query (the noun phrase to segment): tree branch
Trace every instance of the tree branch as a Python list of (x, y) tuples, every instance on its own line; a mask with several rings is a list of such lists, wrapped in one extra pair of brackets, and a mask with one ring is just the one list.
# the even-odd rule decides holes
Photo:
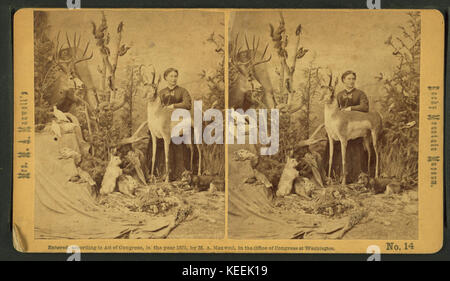
[(115, 112), (122, 108), (125, 104), (126, 103), (126, 99), (124, 98), (123, 97), (121, 101), (118, 105), (114, 106), (115, 105), (111, 104), (111, 111)]
[(122, 139), (118, 144), (119, 145), (130, 144), (135, 143), (137, 142), (148, 138), (148, 136), (138, 137), (137, 136), (142, 129), (143, 129), (146, 124), (147, 126), (147, 121), (144, 121), (138, 128), (134, 134), (131, 137)]
[(323, 141), (327, 141), (327, 138), (318, 138), (316, 139), (315, 137), (318, 133), (324, 126), (324, 124), (320, 124), (322, 125), (318, 126), (309, 139), (300, 141), (296, 146), (296, 147), (300, 147), (309, 146), (317, 143)]

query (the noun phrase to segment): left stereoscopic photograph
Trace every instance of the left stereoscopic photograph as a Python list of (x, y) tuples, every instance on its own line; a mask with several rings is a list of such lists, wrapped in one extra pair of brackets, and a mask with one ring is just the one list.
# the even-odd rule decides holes
[[(224, 145), (192, 142), (176, 145), (171, 140), (171, 133), (178, 120), (173, 120), (172, 113), (179, 108), (194, 115), (194, 106), (203, 111), (214, 109), (221, 111), (225, 109), (224, 86), (224, 13), (211, 11), (182, 11), (92, 10), (78, 12), (57, 10), (53, 11), (34, 11), (34, 86), (35, 164), (34, 239), (147, 239), (151, 238), (186, 239), (223, 239), (225, 232), (225, 152)], [(192, 139), (195, 134), (184, 130)], [(204, 128), (209, 122), (201, 120)]]

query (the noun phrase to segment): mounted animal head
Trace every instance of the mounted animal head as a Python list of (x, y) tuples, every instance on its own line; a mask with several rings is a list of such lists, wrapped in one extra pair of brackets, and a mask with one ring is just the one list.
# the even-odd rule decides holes
[(148, 67), (141, 65), (139, 68), (139, 72), (141, 76), (143, 81), (144, 93), (144, 99), (146, 99), (150, 102), (154, 102), (158, 100), (160, 101), (159, 99), (158, 88), (161, 81), (161, 75), (158, 76), (158, 80), (156, 82), (156, 71), (154, 66), (152, 64), (152, 69), (148, 69)]
[(320, 100), (325, 104), (331, 104), (335, 101), (336, 95), (335, 96), (336, 87), (338, 83), (339, 80), (338, 75), (333, 84), (333, 75), (331, 70), (328, 75), (329, 78), (328, 83), (322, 83), (321, 88), (320, 86), (321, 98)]
[(80, 48), (80, 44), (81, 36), (77, 38), (77, 34), (75, 32), (72, 44), (69, 39), (67, 32), (66, 35), (66, 40), (67, 46), (66, 48), (65, 43), (59, 44), (59, 37), (60, 33), (58, 32), (56, 43), (55, 52), (53, 56), (53, 61), (59, 68), (68, 78), (72, 80), (76, 78), (81, 79), (77, 70), (77, 64), (92, 59), (93, 55), (93, 51), (88, 57), (87, 53), (89, 46), (89, 41), (87, 42), (83, 52)]
[(89, 45), (89, 41), (84, 50), (79, 49), (81, 36), (79, 37), (75, 34), (73, 41), (71, 43), (66, 33), (66, 43), (60, 43), (60, 34), (59, 32), (54, 43), (54, 49), (52, 59), (52, 64), (45, 74), (40, 86), (40, 91), (42, 94), (42, 98), (52, 105), (57, 104), (59, 107), (69, 109), (74, 100), (73, 95), (77, 88), (93, 88), (93, 84), (88, 67), (85, 62), (92, 58), (93, 54), (86, 56)]
[(258, 51), (259, 41), (255, 43), (255, 37), (253, 37), (252, 45), (251, 49), (246, 36), (245, 39), (247, 50), (240, 50), (243, 48), (238, 45), (239, 34), (238, 33), (232, 43), (231, 41), (229, 48), (230, 50), (230, 58), (229, 65), (234, 69), (236, 74), (230, 87), (229, 101), (230, 107), (239, 108), (244, 108), (243, 104), (245, 99), (245, 94), (255, 89), (262, 88), (267, 92), (272, 92), (272, 86), (269, 77), (265, 68), (261, 69), (256, 67), (265, 63), (271, 60), (271, 56), (265, 60), (266, 51), (267, 53), (268, 43), (262, 53)]

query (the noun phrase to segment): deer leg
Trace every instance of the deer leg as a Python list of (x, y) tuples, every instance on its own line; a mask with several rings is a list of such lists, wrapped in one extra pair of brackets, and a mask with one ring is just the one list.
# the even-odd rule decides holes
[(170, 138), (166, 139), (164, 139), (164, 143), (165, 159), (166, 174), (166, 178), (165, 182), (168, 183), (169, 181), (170, 174), (169, 165), (169, 154)]
[(191, 144), (187, 145), (189, 146), (190, 152), (190, 170), (193, 174), (193, 156), (194, 152), (193, 149), (193, 145)]
[(202, 172), (201, 167), (202, 169), (202, 157), (201, 150), (199, 145), (196, 145), (198, 152), (199, 158), (198, 171), (198, 175), (200, 176)]
[(157, 138), (152, 134), (152, 164), (150, 176), (152, 179), (154, 174), (153, 174), (155, 166), (156, 152)]
[(341, 149), (342, 165), (342, 174), (343, 172), (342, 184), (345, 185), (346, 183), (346, 175), (347, 171), (346, 166), (346, 155), (347, 141), (341, 139), (340, 141), (341, 145)]
[(372, 132), (372, 140), (375, 153), (376, 159), (375, 177), (376, 178), (378, 178), (379, 172), (379, 158), (377, 146), (377, 133), (373, 131)]
[(370, 178), (370, 171), (371, 153), (370, 140), (369, 136), (365, 136), (363, 140), (363, 144), (368, 154), (367, 172)]
[(334, 148), (334, 142), (332, 138), (331, 138), (329, 134), (326, 135), (328, 135), (329, 143), (329, 161), (328, 174), (328, 178), (331, 178), (331, 174), (332, 164)]

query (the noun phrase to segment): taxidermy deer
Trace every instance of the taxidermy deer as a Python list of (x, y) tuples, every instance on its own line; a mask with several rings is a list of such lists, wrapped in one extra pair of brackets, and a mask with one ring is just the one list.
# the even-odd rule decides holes
[(321, 87), (322, 95), (322, 100), (324, 103), (324, 122), (329, 141), (329, 160), (328, 177), (330, 177), (332, 164), (334, 145), (334, 141), (340, 141), (342, 158), (342, 184), (346, 184), (346, 154), (347, 144), (349, 140), (355, 139), (363, 137), (363, 144), (368, 153), (368, 171), (370, 171), (371, 153), (370, 145), (371, 141), (375, 152), (376, 160), (375, 176), (377, 179), (379, 172), (379, 159), (377, 143), (379, 134), (382, 128), (382, 120), (380, 114), (376, 112), (340, 111), (335, 93), (336, 86), (338, 82), (338, 77), (332, 86), (333, 77), (331, 72), (329, 75), (330, 79), (328, 85)]
[[(178, 122), (171, 121), (171, 117), (174, 109), (170, 109), (162, 105), (162, 102), (158, 93), (158, 87), (161, 80), (160, 76), (155, 84), (156, 73), (154, 67), (151, 74), (152, 78), (150, 83), (144, 83), (145, 91), (145, 98), (147, 98), (147, 125), (151, 133), (152, 145), (152, 164), (150, 177), (153, 177), (154, 168), (155, 166), (157, 139), (163, 139), (164, 143), (166, 175), (166, 182), (169, 182), (169, 149), (171, 141), (171, 133), (172, 129)], [(202, 164), (201, 159), (202, 157), (200, 148), (196, 145), (199, 155), (199, 160), (198, 175), (201, 175), (201, 166)], [(193, 144), (188, 144), (190, 151), (190, 156), (191, 170), (193, 163)]]

